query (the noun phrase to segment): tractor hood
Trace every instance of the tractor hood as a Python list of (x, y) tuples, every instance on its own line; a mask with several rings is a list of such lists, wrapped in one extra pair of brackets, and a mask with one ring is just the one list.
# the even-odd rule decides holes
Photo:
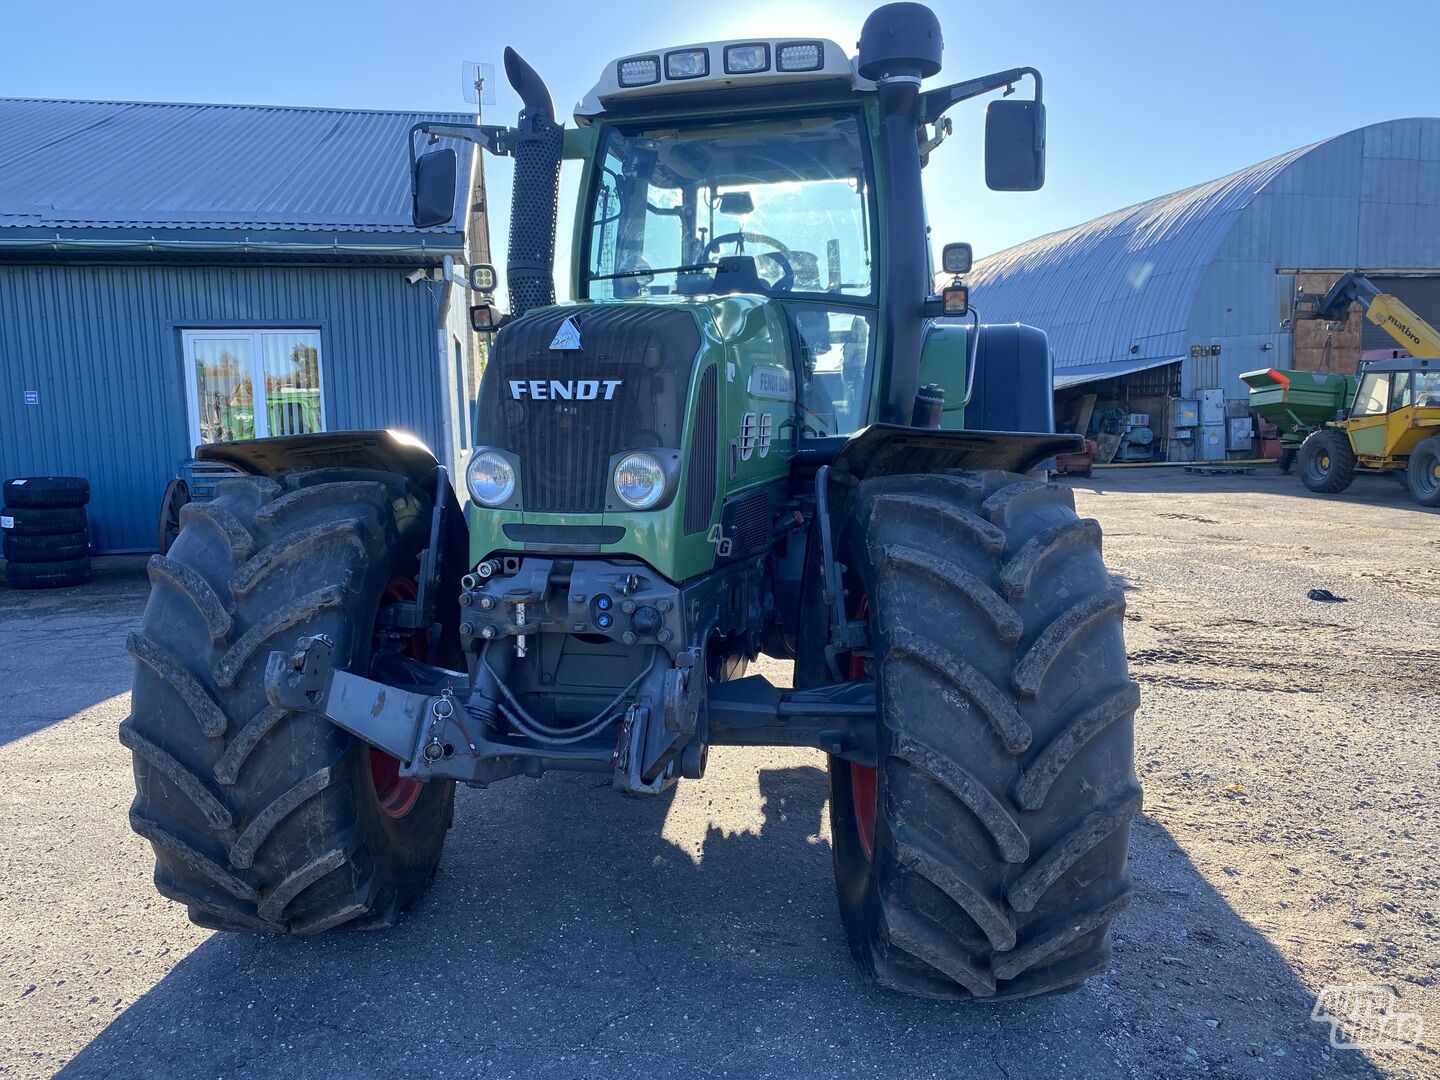
[[(742, 294), (711, 297), (657, 298), (563, 305), (537, 309), (506, 325), (496, 336), (480, 389), (477, 411), (476, 447), (497, 450), (511, 462), (517, 479), (512, 497), (500, 508), (474, 508), (471, 517), (477, 558), (500, 551), (555, 550), (570, 540), (587, 550), (634, 554), (675, 580), (709, 567), (710, 550), (703, 538), (717, 521), (726, 492), (784, 474), (789, 451), (778, 444), (790, 438), (796, 387), (780, 304), (764, 297)], [(666, 494), (653, 508), (638, 511), (620, 501), (613, 482), (617, 463), (635, 450), (651, 453), (667, 470)], [(728, 442), (741, 438), (746, 414), (751, 418), (749, 453), (731, 454)], [(678, 558), (688, 539), (698, 539), (698, 563)], [(760, 413), (766, 412), (764, 454), (758, 453)]]

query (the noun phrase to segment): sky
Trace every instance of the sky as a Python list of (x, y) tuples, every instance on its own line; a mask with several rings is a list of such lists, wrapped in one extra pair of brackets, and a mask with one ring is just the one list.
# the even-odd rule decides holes
[[(1346, 0), (1236, 0), (1127, 2), (1043, 0), (980, 4), (932, 0), (946, 37), (945, 68), (930, 87), (1026, 64), (1042, 70), (1048, 118), (1047, 184), (1039, 193), (994, 193), (983, 187), (983, 100), (953, 108), (954, 134), (933, 156), (924, 183), (935, 245), (965, 239), (982, 255), (1372, 122), (1440, 112), (1433, 66), (1440, 16), (1434, 0), (1395, 0), (1372, 8)], [(0, 0), (0, 96), (313, 105), (382, 109), (467, 110), (460, 73), (464, 60), (499, 63), (503, 46), (512, 45), (542, 73), (565, 117), (608, 62), (623, 55), (699, 41), (752, 36), (823, 36), (852, 49), (873, 1), (732, 0), (704, 5), (648, 0), (604, 4), (531, 0), (401, 4), (374, 0), (248, 0), (236, 4), (185, 0), (55, 0), (49, 4)], [(503, 262), (511, 162), (490, 158), (487, 171), (497, 262)], [(503, 84), (484, 113), (488, 122), (513, 122), (519, 102)], [(561, 243), (566, 247), (574, 198), (567, 185), (561, 211)]]

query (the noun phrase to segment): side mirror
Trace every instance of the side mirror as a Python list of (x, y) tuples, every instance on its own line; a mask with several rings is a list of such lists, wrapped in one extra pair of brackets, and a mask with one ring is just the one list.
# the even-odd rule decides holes
[(412, 181), (412, 219), (416, 228), (427, 228), (448, 224), (453, 218), (457, 181), (458, 156), (454, 148), (444, 148), (425, 153), (416, 160)]
[(471, 327), (474, 332), (480, 334), (496, 332), (504, 322), (504, 317), (494, 305), (487, 298), (485, 302), (470, 307), (469, 311)]
[(992, 191), (1034, 191), (1043, 187), (1045, 176), (1045, 109), (1042, 101), (1000, 100), (989, 103), (986, 113), (985, 142), (985, 161), (986, 183)]
[(498, 283), (498, 275), (494, 266), (489, 264), (476, 264), (469, 267), (468, 276), (469, 288), (473, 291), (487, 297), (496, 290)]
[(973, 258), (973, 249), (969, 243), (952, 243), (944, 246), (942, 254), (942, 268), (947, 273), (958, 275), (962, 275), (969, 272), (972, 266)]

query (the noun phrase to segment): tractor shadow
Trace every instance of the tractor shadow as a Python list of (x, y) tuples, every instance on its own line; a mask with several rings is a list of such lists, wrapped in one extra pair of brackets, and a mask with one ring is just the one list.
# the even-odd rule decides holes
[(776, 751), (729, 751), (712, 754), (710, 778), (652, 801), (618, 799), (599, 777), (567, 776), (464, 793), (436, 885), (398, 927), (381, 934), (343, 934), (311, 940), (211, 936), (80, 1052), (59, 1075), (66, 1077), (601, 1076), (651, 1073), (744, 1076), (938, 1075), (943, 1076), (1169, 1076), (1193, 1068), (1235, 1077), (1377, 1076), (1366, 1057), (1329, 1050), (1327, 1026), (1310, 1021), (1314, 999), (1270, 944), (1228, 907), (1159, 824), (1141, 818), (1133, 842), (1134, 906), (1117, 923), (1114, 965), (1080, 993), (1001, 1006), (968, 1006), (908, 999), (863, 985), (849, 957), (832, 892), (823, 769), (807, 764), (773, 767)]
[(0, 685), (5, 688), (6, 704), (0, 711), (0, 747), (72, 717), (113, 696), (131, 681), (133, 662), (124, 649), (127, 633), (138, 628), (150, 586), (143, 569), (99, 567), (87, 585), (53, 590), (17, 590), (0, 587)]

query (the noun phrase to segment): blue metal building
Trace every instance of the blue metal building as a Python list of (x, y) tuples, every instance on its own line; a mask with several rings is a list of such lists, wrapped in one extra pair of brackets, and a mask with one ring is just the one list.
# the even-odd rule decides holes
[(477, 206), (478, 164), (468, 145), (457, 145), (462, 173), (453, 225), (419, 232), (409, 224), (408, 132), (418, 120), (474, 121), (464, 116), (299, 108), (0, 99), (0, 475), (75, 474), (91, 480), (93, 543), (99, 553), (154, 550), (160, 498), (168, 481), (184, 472), (198, 442), (318, 430), (393, 427), (412, 431), (453, 467), (468, 443), (469, 404), (475, 379), (463, 292), (443, 277), (444, 260), (465, 264), (470, 247), (487, 244)]
[[(1264, 367), (1320, 366), (1289, 326), (1296, 285), (1321, 291), (1346, 270), (1363, 269), (1432, 320), (1440, 324), (1440, 118), (1419, 118), (1378, 123), (1269, 159), (1238, 172), (1034, 239), (979, 260), (970, 279), (975, 307), (987, 322), (1026, 321), (1047, 329), (1054, 352), (1057, 391), (1134, 377), (1151, 401), (1176, 393), (1189, 397), (1206, 388), (1220, 388), (1226, 398), (1245, 398), (1239, 373)], [(1392, 345), (1388, 338), (1360, 334), (1358, 311), (1352, 318), (1356, 348), (1335, 361), (1351, 370), (1360, 348)]]

